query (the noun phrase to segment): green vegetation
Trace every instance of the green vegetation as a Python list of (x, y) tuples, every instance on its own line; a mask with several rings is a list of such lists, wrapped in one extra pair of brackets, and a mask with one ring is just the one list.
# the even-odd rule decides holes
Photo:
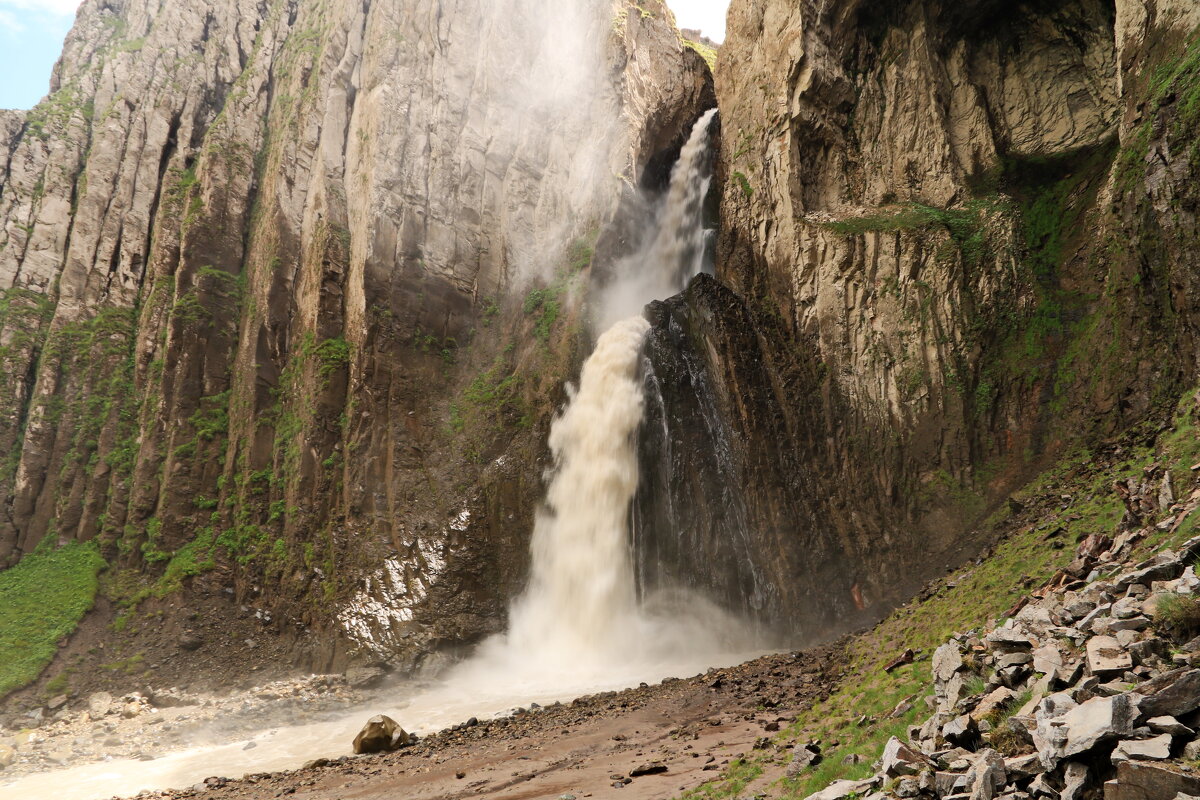
[(1160, 598), (1156, 603), (1153, 618), (1154, 625), (1157, 629), (1179, 641), (1185, 641), (1200, 633), (1200, 599), (1184, 595), (1170, 594)]
[(717, 51), (713, 48), (703, 43), (690, 40), (682, 37), (681, 41), (684, 46), (693, 50), (703, 58), (711, 71), (715, 71), (716, 65)]
[(55, 655), (59, 640), (73, 632), (80, 619), (92, 607), (98, 586), (98, 574), (105, 565), (94, 543), (71, 542), (57, 549), (48, 537), (15, 566), (0, 573), (0, 697), (34, 680)]
[(686, 792), (681, 796), (685, 800), (723, 800), (727, 798), (737, 798), (744, 788), (761, 774), (763, 770), (761, 764), (744, 759), (735, 759), (730, 765), (726, 773), (722, 775), (720, 779), (702, 785)]
[(732, 173), (732, 179), (739, 187), (747, 199), (752, 197), (754, 191), (746, 175), (740, 171), (736, 171)]

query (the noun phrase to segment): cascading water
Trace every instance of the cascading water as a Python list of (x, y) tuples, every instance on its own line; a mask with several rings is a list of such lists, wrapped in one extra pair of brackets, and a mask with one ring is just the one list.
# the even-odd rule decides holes
[(245, 741), (177, 752), (153, 761), (112, 761), (29, 777), (0, 788), (0, 799), (53, 796), (58, 800), (83, 800), (193, 784), (218, 771), (227, 775), (292, 768), (307, 759), (344, 753), (366, 714), (385, 711), (416, 733), (427, 733), (468, 717), (502, 712), (529, 701), (549, 702), (738, 662), (762, 649), (745, 638), (745, 626), (701, 597), (679, 593), (638, 597), (629, 533), (630, 508), (639, 483), (636, 434), (643, 417), (643, 391), (639, 368), (642, 343), (650, 324), (639, 315), (646, 302), (676, 293), (704, 267), (707, 233), (703, 225), (703, 205), (711, 179), (709, 132), (716, 110), (699, 119), (673, 170), (670, 187), (639, 250), (616, 265), (615, 280), (600, 297), (598, 318), (609, 325), (586, 363), (566, 409), (553, 424), (549, 442), (557, 465), (532, 536), (532, 576), (526, 592), (512, 603), (509, 631), (483, 643), (473, 657), (449, 670), (435, 685), (398, 687), (395, 694), (407, 701), (393, 709), (370, 708), (338, 721), (266, 731), (255, 737), (252, 751)]

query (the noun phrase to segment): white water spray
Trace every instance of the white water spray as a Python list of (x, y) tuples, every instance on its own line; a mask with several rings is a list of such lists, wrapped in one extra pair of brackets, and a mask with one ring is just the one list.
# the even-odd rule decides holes
[(294, 768), (308, 758), (341, 756), (366, 717), (383, 710), (412, 731), (423, 735), (472, 716), (495, 714), (532, 701), (544, 703), (702, 671), (708, 667), (737, 663), (763, 650), (746, 635), (747, 627), (701, 597), (680, 593), (650, 597), (638, 603), (629, 537), (629, 509), (639, 481), (635, 435), (644, 411), (639, 366), (641, 346), (649, 325), (638, 313), (647, 302), (675, 294), (702, 268), (706, 235), (702, 222), (704, 200), (711, 177), (706, 168), (709, 130), (716, 110), (708, 112), (696, 125), (674, 169), (669, 189), (640, 250), (617, 265), (616, 280), (601, 299), (601, 319), (618, 318), (599, 339), (563, 414), (553, 423), (549, 443), (557, 463), (544, 506), (538, 513), (533, 534), (531, 581), (510, 610), (510, 631), (484, 642), (474, 656), (451, 669), (435, 686), (396, 686), (394, 708), (374, 706), (339, 721), (263, 731), (249, 751), (244, 740), (219, 747), (198, 747), (151, 761), (113, 761), (31, 776), (0, 788), (0, 800), (53, 796), (57, 800), (90, 800), (154, 789), (188, 786), (216, 773), (229, 775)]

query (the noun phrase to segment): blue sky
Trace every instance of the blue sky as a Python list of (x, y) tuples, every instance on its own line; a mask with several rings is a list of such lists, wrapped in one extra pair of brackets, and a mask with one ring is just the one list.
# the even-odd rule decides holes
[(61, 51), (64, 38), (73, 21), (80, 0), (0, 0), (0, 108), (31, 108), (47, 93), (51, 70)]
[(680, 27), (701, 29), (702, 33), (718, 43), (723, 42), (725, 35), (725, 21), (729, 0), (668, 0), (668, 4), (674, 13)]

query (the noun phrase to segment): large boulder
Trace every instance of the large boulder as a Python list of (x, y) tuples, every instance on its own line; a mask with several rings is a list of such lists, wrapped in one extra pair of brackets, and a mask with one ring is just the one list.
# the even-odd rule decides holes
[(1152, 738), (1139, 740), (1128, 740), (1118, 743), (1112, 754), (1111, 760), (1115, 763), (1130, 759), (1145, 761), (1161, 761), (1169, 759), (1172, 741), (1172, 736), (1165, 733)]
[(1108, 636), (1095, 636), (1086, 643), (1088, 667), (1092, 675), (1101, 676), (1119, 675), (1133, 667), (1132, 657), (1119, 643), (1115, 638)]
[(880, 770), (888, 778), (916, 775), (930, 764), (924, 755), (902, 742), (897, 737), (892, 737), (887, 743), (883, 752)]
[(410, 740), (409, 734), (405, 731), (392, 719), (385, 715), (376, 715), (368, 720), (361, 731), (357, 734), (353, 742), (353, 749), (356, 754), (363, 754), (393, 751), (407, 744)]
[(1185, 774), (1167, 766), (1134, 761), (1123, 761), (1118, 764), (1116, 779), (1104, 784), (1104, 800), (1169, 800), (1181, 792), (1190, 795), (1200, 795), (1200, 777), (1190, 774)]
[(1053, 695), (1045, 699), (1037, 714), (1037, 726), (1034, 736), (1035, 744), (1045, 766), (1051, 770), (1062, 760), (1089, 751), (1101, 743), (1132, 734), (1137, 705), (1127, 693), (1109, 697), (1095, 697), (1073, 708), (1062, 705), (1047, 708), (1047, 702), (1062, 695)]
[(1161, 716), (1180, 717), (1200, 708), (1200, 669), (1192, 669), (1169, 672), (1138, 687), (1138, 691), (1148, 695), (1140, 700), (1138, 705), (1142, 719), (1148, 719)]

